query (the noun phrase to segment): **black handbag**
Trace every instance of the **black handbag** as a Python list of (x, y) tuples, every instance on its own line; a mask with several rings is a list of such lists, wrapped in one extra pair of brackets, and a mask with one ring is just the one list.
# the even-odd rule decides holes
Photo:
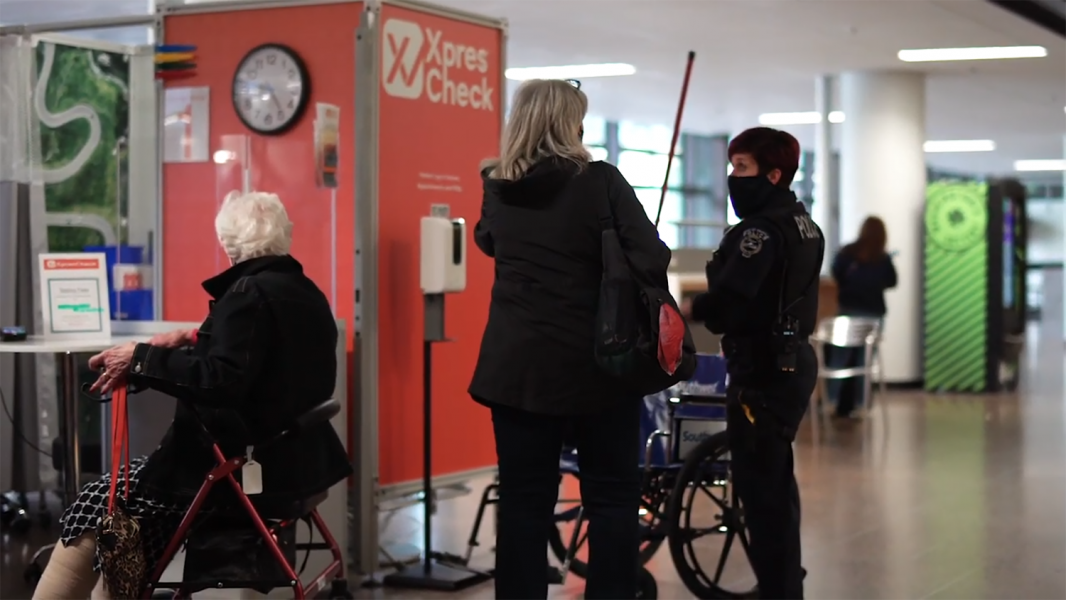
[(601, 234), (603, 270), (596, 321), (595, 359), (601, 368), (624, 382), (626, 388), (644, 395), (657, 393), (693, 376), (696, 366), (696, 350), (688, 326), (671, 294), (661, 287), (641, 281), (631, 268), (615, 226), (612, 211), (606, 193), (598, 206)]

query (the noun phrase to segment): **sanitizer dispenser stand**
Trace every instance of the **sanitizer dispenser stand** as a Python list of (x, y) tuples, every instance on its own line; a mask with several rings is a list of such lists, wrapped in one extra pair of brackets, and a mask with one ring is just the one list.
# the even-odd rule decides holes
[(445, 294), (463, 292), (466, 281), (466, 228), (463, 219), (450, 219), (447, 205), (434, 205), (431, 216), (421, 218), (420, 279), (424, 302), (423, 380), (423, 461), (424, 553), (421, 565), (408, 567), (386, 576), (382, 582), (387, 586), (415, 589), (454, 591), (466, 588), (491, 579), (489, 574), (472, 570), (445, 554), (434, 551), (432, 541), (432, 516), (435, 499), (432, 481), (432, 344), (448, 341), (445, 335)]

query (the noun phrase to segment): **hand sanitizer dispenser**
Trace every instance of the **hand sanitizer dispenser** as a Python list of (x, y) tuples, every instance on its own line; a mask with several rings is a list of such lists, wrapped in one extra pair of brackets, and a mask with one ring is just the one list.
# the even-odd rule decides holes
[(464, 219), (453, 219), (437, 216), (426, 216), (421, 218), (420, 279), (422, 292), (426, 295), (460, 292), (465, 289), (466, 279), (466, 228)]

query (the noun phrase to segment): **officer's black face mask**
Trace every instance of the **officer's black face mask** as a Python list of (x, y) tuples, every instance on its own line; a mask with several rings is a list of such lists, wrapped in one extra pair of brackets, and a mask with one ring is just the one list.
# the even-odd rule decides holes
[(730, 199), (734, 212), (738, 218), (743, 219), (759, 212), (766, 208), (774, 197), (780, 190), (764, 175), (746, 177), (728, 176), (728, 184)]

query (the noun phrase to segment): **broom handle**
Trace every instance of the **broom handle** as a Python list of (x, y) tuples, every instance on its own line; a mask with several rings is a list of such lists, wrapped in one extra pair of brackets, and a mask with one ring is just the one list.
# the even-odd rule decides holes
[(689, 51), (687, 58), (686, 68), (684, 77), (669, 151), (665, 177), (654, 225), (658, 228), (668, 188), (670, 172), (677, 144), (679, 139), (681, 122), (695, 56), (695, 51)]

